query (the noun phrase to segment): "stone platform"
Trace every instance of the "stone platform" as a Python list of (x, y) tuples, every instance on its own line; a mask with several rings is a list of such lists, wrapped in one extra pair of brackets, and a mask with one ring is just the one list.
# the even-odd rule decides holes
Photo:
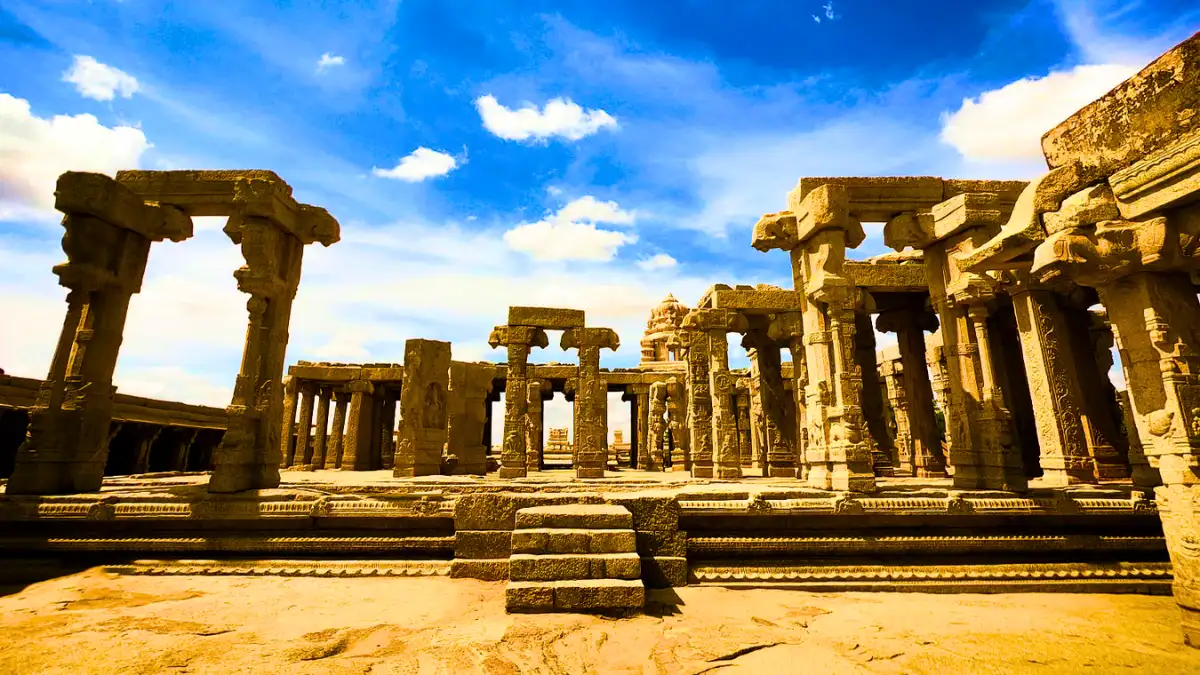
[(809, 489), (794, 480), (763, 478), (728, 481), (693, 479), (682, 473), (621, 471), (603, 479), (576, 479), (571, 471), (550, 471), (516, 479), (440, 476), (395, 479), (390, 472), (284, 471), (280, 488), (221, 495), (206, 492), (207, 474), (155, 474), (107, 479), (98, 493), (53, 497), (0, 496), (0, 558), (99, 564), (126, 573), (286, 574), (355, 576), (428, 574), (488, 580), (510, 580), (514, 558), (537, 532), (515, 535), (518, 511), (531, 507), (576, 504), (621, 506), (628, 511), (641, 581), (649, 588), (698, 584), (734, 587), (802, 587), (814, 590), (916, 590), (946, 592), (1067, 590), (1169, 594), (1172, 577), (1155, 503), (1146, 493), (1125, 484), (1055, 488), (1035, 486), (1026, 493), (954, 490), (947, 479), (884, 478), (875, 494), (841, 493)]

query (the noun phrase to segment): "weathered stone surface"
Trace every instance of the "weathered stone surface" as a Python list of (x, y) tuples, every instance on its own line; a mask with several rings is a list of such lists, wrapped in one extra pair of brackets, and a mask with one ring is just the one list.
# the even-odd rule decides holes
[(510, 559), (510, 578), (514, 581), (551, 581), (581, 579), (640, 579), (641, 575), (640, 559), (637, 553), (546, 554), (526, 554), (514, 553)]
[[(552, 610), (582, 612), (626, 611), (641, 609), (645, 603), (645, 589), (640, 581), (606, 580), (581, 580), (575, 581), (541, 582), (511, 582), (506, 591), (506, 609), (511, 612), (535, 612)], [(553, 594), (553, 605), (546, 605), (547, 594)]]
[(633, 531), (620, 529), (608, 530), (594, 529), (542, 528), (515, 530), (512, 535), (512, 552), (530, 554), (549, 554), (626, 553), (638, 551), (637, 540)]
[(512, 531), (515, 527), (515, 518), (517, 511), (523, 508), (537, 506), (585, 504), (603, 504), (602, 498), (597, 495), (580, 494), (562, 495), (496, 494), (475, 493), (462, 496), (455, 501), (455, 530), (503, 530)]
[(584, 529), (628, 529), (633, 527), (633, 517), (629, 510), (621, 506), (606, 504), (564, 504), (521, 508), (515, 515), (515, 528), (561, 528)]
[(1056, 211), (1049, 212), (1043, 215), (1043, 222), (1047, 234), (1053, 234), (1066, 229), (1091, 225), (1104, 221), (1117, 219), (1121, 216), (1111, 189), (1107, 184), (1101, 183), (1075, 193), (1063, 200), (1060, 208)]
[(582, 310), (555, 308), (529, 307), (515, 307), (509, 307), (508, 316), (508, 325), (515, 326), (528, 326), (554, 330), (564, 330), (574, 328), (582, 328), (585, 324), (585, 312)]
[(513, 551), (514, 536), (512, 532), (500, 530), (490, 531), (456, 530), (454, 549), (455, 558), (466, 559), (507, 559)]
[(466, 578), (487, 581), (503, 581), (509, 579), (509, 561), (507, 557), (502, 559), (456, 559), (451, 562), (450, 577), (455, 578)]
[(643, 557), (641, 561), (642, 575), (642, 581), (649, 588), (663, 588), (688, 586), (689, 580), (689, 571), (687, 558), (683, 556), (664, 556)]
[(418, 339), (409, 339), (405, 345), (405, 379), (400, 402), (401, 418), (395, 454), (393, 474), (398, 477), (433, 475), (440, 473), (442, 454), (447, 442), (449, 380), (451, 363), (451, 346), (449, 342)]

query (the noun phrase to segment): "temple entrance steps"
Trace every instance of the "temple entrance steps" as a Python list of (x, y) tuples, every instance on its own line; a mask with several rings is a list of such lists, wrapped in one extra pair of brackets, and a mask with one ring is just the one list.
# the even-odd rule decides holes
[(641, 610), (645, 603), (645, 594), (631, 511), (622, 506), (567, 504), (524, 508), (516, 511), (509, 568), (510, 579), (506, 592), (506, 607), (509, 612), (574, 612), (623, 613)]

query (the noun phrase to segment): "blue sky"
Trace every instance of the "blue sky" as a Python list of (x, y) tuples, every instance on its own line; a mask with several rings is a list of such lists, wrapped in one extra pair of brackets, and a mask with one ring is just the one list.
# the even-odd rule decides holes
[[(980, 178), (1031, 178), (1044, 168), (1037, 145), (1040, 134), (1200, 27), (1200, 12), (1188, 1), (983, 0), (972, 3), (845, 0), (706, 2), (459, 1), (323, 2), (104, 0), (7, 0), (0, 12), (0, 300), (0, 311), (24, 329), (0, 331), (0, 367), (13, 374), (43, 377), (62, 321), (62, 293), (49, 269), (62, 258), (52, 200), (53, 178), (68, 168), (112, 172), (120, 168), (269, 168), (291, 183), (299, 200), (327, 207), (342, 223), (343, 241), (327, 249), (309, 247), (292, 326), (288, 360), (399, 361), (407, 337), (453, 340), (455, 358), (500, 360), (485, 344), (489, 328), (504, 321), (508, 304), (568, 306), (587, 309), (590, 324), (616, 327), (624, 344), (603, 363), (614, 368), (634, 365), (647, 313), (668, 291), (690, 304), (712, 283), (790, 283), (785, 255), (751, 250), (748, 235), (757, 215), (784, 208), (786, 192), (801, 175), (932, 175)], [(155, 245), (143, 292), (134, 300), (116, 381), (123, 391), (222, 405), (228, 400), (245, 330), (244, 300), (231, 279), (240, 257), (214, 222), (199, 222), (193, 241)], [(884, 253), (878, 228), (868, 227), (869, 238), (853, 257)], [(574, 361), (555, 346), (534, 355), (534, 361)]]

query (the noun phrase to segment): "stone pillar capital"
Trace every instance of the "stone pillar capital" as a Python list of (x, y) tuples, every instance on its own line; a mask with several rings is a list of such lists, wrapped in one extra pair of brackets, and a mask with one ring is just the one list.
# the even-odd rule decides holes
[(598, 327), (581, 327), (564, 330), (559, 346), (564, 350), (575, 349), (583, 349), (589, 347), (617, 350), (620, 346), (619, 336), (613, 329)]
[(731, 332), (746, 333), (749, 329), (749, 325), (745, 316), (736, 310), (724, 309), (693, 309), (684, 317), (683, 324), (684, 329), (714, 333), (727, 333)]
[(548, 339), (544, 329), (530, 326), (522, 326), (503, 325), (495, 327), (489, 337), (488, 342), (493, 349), (502, 346), (522, 345), (528, 349), (534, 346), (544, 348), (548, 346)]
[(802, 339), (804, 332), (802, 314), (798, 312), (784, 312), (773, 315), (772, 319), (767, 331), (768, 336), (776, 342), (789, 345), (794, 341)]

